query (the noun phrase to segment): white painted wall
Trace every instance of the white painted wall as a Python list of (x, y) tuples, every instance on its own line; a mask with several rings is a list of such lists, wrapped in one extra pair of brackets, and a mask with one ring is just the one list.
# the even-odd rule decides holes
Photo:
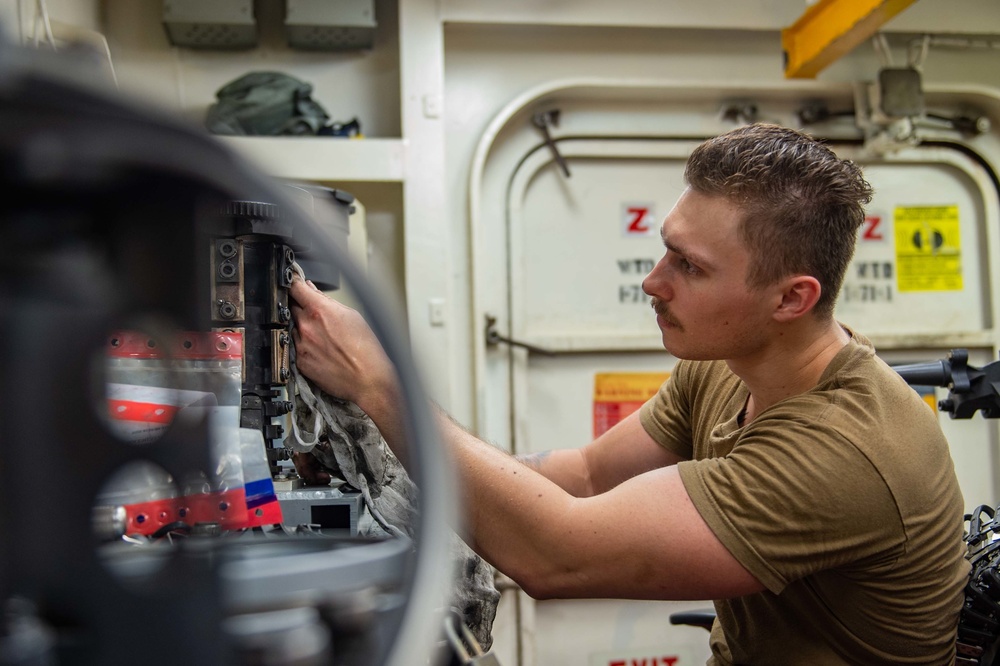
[(395, 137), (400, 135), (397, 7), (395, 0), (380, 0), (376, 8), (375, 46), (369, 51), (333, 52), (314, 52), (290, 49), (286, 44), (283, 29), (283, 3), (279, 0), (259, 0), (254, 5), (260, 43), (256, 48), (236, 51), (206, 50), (176, 47), (169, 44), (161, 19), (162, 0), (103, 0), (104, 26), (116, 63), (120, 83), (124, 91), (142, 96), (200, 121), (219, 88), (249, 71), (272, 70), (285, 72), (313, 84), (313, 98), (323, 106), (334, 120), (361, 119), (364, 134), (375, 137)]
[[(37, 10), (36, 0), (0, 0), (0, 25), (6, 38), (18, 43), (33, 43), (36, 32), (40, 41), (44, 41), (45, 33), (41, 19), (43, 14)], [(46, 0), (50, 21), (95, 30), (101, 30), (100, 4), (98, 0)], [(36, 15), (38, 18), (36, 30)]]
[[(465, 0), (441, 0), (441, 17), (448, 22), (511, 24), (698, 28), (720, 28), (742, 30), (775, 30), (791, 25), (815, 0), (755, 0), (747, 2), (733, 2), (729, 0), (702, 0), (696, 3), (677, 0), (654, 2), (647, 0), (622, 0), (612, 3), (601, 0), (575, 0), (571, 3), (558, 0), (508, 0), (502, 3), (488, 3)], [(1000, 14), (993, 0), (919, 0), (884, 26), (886, 31), (918, 32), (928, 30), (960, 34), (995, 34), (1000, 27)]]

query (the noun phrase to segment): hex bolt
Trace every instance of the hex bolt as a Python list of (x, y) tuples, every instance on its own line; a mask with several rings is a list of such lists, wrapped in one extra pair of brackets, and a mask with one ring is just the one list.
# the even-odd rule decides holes
[(236, 306), (232, 303), (228, 301), (224, 301), (219, 304), (219, 314), (222, 319), (231, 319), (235, 317), (237, 312)]
[(290, 318), (290, 310), (284, 305), (279, 305), (278, 312), (279, 321), (283, 323), (289, 322)]
[(282, 332), (279, 336), (279, 344), (282, 346), (287, 346), (290, 341), (290, 335), (286, 332)]
[(286, 248), (285, 255), (285, 261), (290, 264), (294, 261), (295, 257), (293, 249)]
[(280, 372), (280, 376), (282, 380), (286, 380), (290, 377), (290, 373), (288, 368), (281, 368)]

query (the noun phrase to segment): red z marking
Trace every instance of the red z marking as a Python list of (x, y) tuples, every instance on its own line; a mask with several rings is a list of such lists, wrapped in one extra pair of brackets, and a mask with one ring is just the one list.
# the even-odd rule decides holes
[(628, 233), (648, 233), (650, 229), (646, 220), (649, 209), (644, 207), (629, 207), (626, 212), (632, 216), (631, 221), (628, 226)]
[(864, 221), (865, 227), (862, 237), (865, 240), (883, 240), (882, 232), (877, 230), (881, 223), (881, 217), (877, 216), (866, 216)]

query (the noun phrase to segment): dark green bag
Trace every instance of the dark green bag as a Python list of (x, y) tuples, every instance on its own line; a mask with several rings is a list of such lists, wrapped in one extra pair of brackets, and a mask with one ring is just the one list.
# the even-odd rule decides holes
[(291, 76), (277, 72), (251, 72), (229, 83), (216, 92), (217, 102), (209, 107), (205, 124), (211, 133), (224, 135), (316, 135), (326, 124), (330, 117), (321, 106), (311, 99), (312, 86)]

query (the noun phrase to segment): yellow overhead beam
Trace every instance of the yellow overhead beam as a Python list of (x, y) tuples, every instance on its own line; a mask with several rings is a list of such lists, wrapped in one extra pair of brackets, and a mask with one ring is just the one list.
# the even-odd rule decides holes
[(790, 27), (782, 30), (782, 45), (785, 56), (785, 78), (811, 78), (824, 68), (876, 33), (883, 24), (916, 0), (820, 0), (813, 5)]

